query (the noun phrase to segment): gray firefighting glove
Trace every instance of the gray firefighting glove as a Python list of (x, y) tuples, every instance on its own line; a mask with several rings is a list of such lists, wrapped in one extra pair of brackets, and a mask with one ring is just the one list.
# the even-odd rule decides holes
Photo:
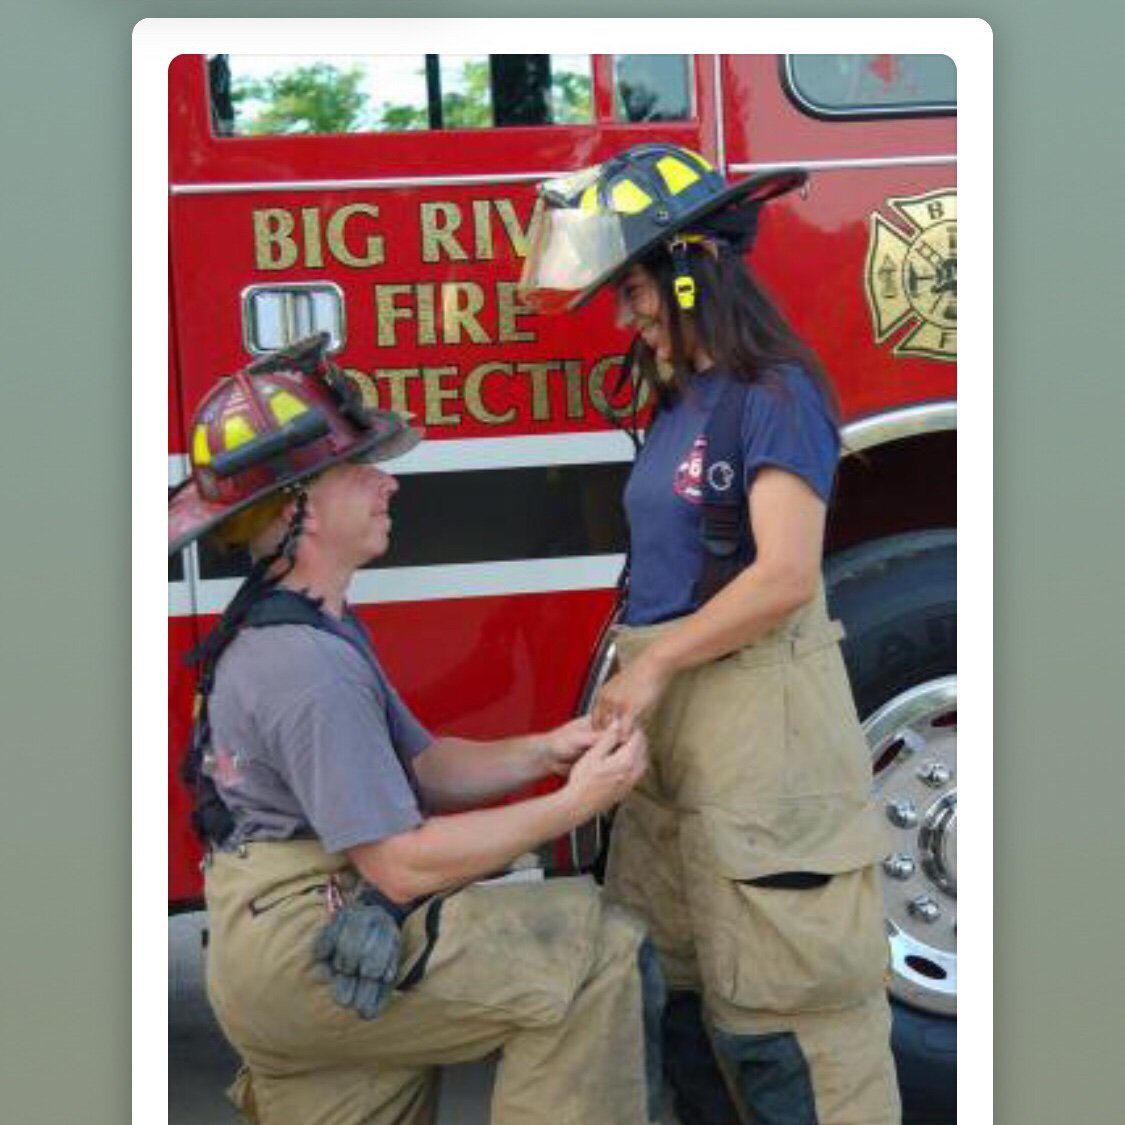
[(400, 925), (401, 912), (373, 888), (365, 885), (353, 899), (338, 910), (317, 937), (314, 948), (314, 956), (320, 976), (334, 981), (335, 1000), (342, 1006), (353, 1009), (366, 1021), (375, 1018), (391, 1000), (398, 971), (401, 938)]

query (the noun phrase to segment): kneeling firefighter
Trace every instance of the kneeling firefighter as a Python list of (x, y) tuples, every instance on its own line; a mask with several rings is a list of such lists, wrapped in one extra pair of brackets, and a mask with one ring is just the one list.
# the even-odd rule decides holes
[[(355, 569), (388, 550), (394, 478), (372, 464), (405, 453), (421, 438), (396, 415), (368, 409), (356, 387), (327, 358), (324, 337), (315, 337), (220, 380), (197, 409), (191, 432), (191, 477), (169, 500), (169, 550), (175, 551), (208, 532), (227, 545), (246, 545), (254, 561), (249, 577), (198, 652), (200, 674), (193, 739), (185, 773), (196, 792), (195, 826), (206, 842), (205, 889), (209, 917), (208, 992), (219, 1022), (245, 1062), (231, 1095), (248, 1119), (268, 1125), (421, 1125), (435, 1119), (436, 1066), (500, 1054), (491, 1115), (499, 1125), (614, 1125), (655, 1120), (662, 979), (639, 923), (623, 909), (605, 904), (591, 879), (468, 885), (621, 800), (646, 769), (645, 739), (577, 720), (548, 732), (485, 743), (428, 734), (392, 687), (345, 595)], [(476, 808), (553, 773), (566, 781), (553, 792), (498, 807)]]
[(597, 727), (645, 725), (652, 767), (616, 814), (608, 859), (606, 895), (636, 911), (650, 927), (670, 988), (665, 1024), (665, 1063), (683, 1125), (894, 1125), (900, 1115), (884, 986), (889, 957), (877, 867), (890, 846), (871, 797), (871, 767), (839, 648), (842, 629), (826, 615), (821, 571), (825, 518), (841, 443), (834, 392), (815, 355), (795, 334), (745, 265), (762, 204), (806, 181), (800, 170), (781, 170), (729, 185), (705, 158), (676, 146), (652, 143), (633, 147), (601, 165), (544, 184), (520, 289), (523, 300), (544, 313), (576, 308), (607, 287), (616, 289), (618, 321), (636, 332), (625, 370), (656, 405), (623, 496), (629, 524), (629, 574), (616, 642), (621, 668), (599, 691), (592, 712)]

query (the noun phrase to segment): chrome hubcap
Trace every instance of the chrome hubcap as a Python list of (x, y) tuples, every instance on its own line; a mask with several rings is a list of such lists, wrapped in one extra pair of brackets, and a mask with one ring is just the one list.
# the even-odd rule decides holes
[(956, 676), (949, 676), (920, 685), (892, 699), (863, 724), (874, 762), (874, 795), (883, 810), (893, 839), (892, 852), (883, 863), (883, 887), (892, 957), (891, 993), (899, 999), (931, 1012), (952, 1015), (956, 1012), (956, 851), (957, 820), (956, 765)]

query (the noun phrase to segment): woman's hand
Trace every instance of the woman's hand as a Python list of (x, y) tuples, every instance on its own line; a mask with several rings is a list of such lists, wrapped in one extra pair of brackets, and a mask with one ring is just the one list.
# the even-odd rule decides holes
[(592, 709), (591, 716), (594, 728), (601, 730), (616, 722), (620, 725), (623, 736), (628, 736), (656, 705), (674, 675), (674, 669), (659, 659), (652, 649), (648, 649), (636, 660), (613, 676), (598, 693)]
[(574, 764), (590, 747), (598, 736), (589, 716), (582, 716), (558, 727), (540, 736), (539, 751), (543, 772), (563, 777), (568, 776)]

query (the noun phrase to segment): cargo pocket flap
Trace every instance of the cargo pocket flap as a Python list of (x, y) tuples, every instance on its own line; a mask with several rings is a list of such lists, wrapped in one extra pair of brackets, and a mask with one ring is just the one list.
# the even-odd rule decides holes
[(702, 822), (719, 871), (728, 879), (743, 880), (792, 871), (835, 873), (854, 870), (880, 861), (891, 849), (888, 833), (872, 802), (866, 795), (832, 794), (781, 798), (756, 802), (749, 808), (735, 812), (713, 805), (702, 810)]

